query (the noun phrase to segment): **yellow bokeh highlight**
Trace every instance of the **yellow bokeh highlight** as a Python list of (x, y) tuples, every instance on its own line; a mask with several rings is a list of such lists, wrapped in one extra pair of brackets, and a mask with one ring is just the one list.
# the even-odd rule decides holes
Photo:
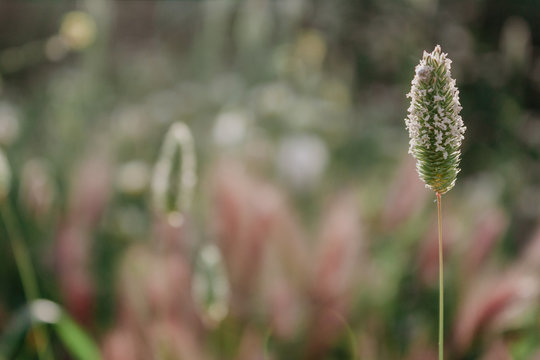
[(64, 15), (60, 29), (60, 35), (71, 49), (76, 50), (82, 50), (94, 43), (97, 33), (97, 27), (95, 21), (88, 13), (80, 11), (73, 11)]
[(327, 50), (326, 43), (321, 34), (315, 30), (307, 30), (300, 34), (295, 45), (295, 57), (308, 67), (316, 69), (320, 69), (324, 60)]

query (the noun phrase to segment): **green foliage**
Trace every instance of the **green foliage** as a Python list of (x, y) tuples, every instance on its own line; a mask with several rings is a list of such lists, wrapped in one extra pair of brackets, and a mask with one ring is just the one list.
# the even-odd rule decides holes
[(88, 334), (62, 309), (56, 304), (49, 301), (41, 300), (37, 300), (17, 312), (5, 330), (0, 340), (0, 360), (16, 358), (20, 352), (23, 344), (31, 338), (30, 333), (37, 338), (36, 342), (37, 346), (43, 346), (42, 339), (39, 339), (39, 333), (35, 331), (37, 327), (50, 325), (71, 357), (78, 360), (97, 360), (101, 359), (99, 348)]

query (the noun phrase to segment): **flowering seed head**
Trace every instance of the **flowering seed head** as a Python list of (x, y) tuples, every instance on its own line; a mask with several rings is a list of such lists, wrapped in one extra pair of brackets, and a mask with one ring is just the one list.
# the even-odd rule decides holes
[(416, 67), (415, 75), (411, 83), (411, 89), (407, 96), (412, 99), (405, 122), (410, 137), (409, 152), (417, 161), (417, 170), (420, 177), (425, 183), (427, 187), (440, 194), (444, 194), (454, 186), (459, 169), (460, 155), (460, 148), (466, 128), (459, 114), (462, 108), (459, 101), (459, 91), (456, 86), (455, 80), (451, 78), (451, 60), (441, 51), (441, 47), (437, 45), (431, 54), (424, 51), (423, 57)]
[[(162, 146), (160, 156), (155, 166), (151, 184), (152, 195), (155, 208), (166, 213), (173, 211), (180, 213), (190, 209), (192, 197), (197, 181), (196, 166), (195, 147), (193, 138), (188, 126), (182, 122), (177, 122), (172, 124), (165, 136)], [(178, 167), (180, 172), (178, 179), (176, 194), (176, 199), (173, 210), (168, 204), (168, 198), (171, 194), (172, 190), (171, 177), (174, 167), (175, 154), (178, 149), (180, 153), (179, 159), (180, 163)]]

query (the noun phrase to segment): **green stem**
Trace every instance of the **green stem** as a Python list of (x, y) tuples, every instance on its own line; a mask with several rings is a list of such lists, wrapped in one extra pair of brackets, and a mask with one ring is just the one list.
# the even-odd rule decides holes
[(334, 310), (332, 312), (336, 317), (336, 318), (342, 322), (345, 328), (347, 335), (351, 353), (350, 358), (353, 359), (358, 359), (357, 350), (358, 346), (357, 345), (356, 338), (353, 331), (350, 326), (346, 319), (338, 311)]
[(438, 236), (439, 258), (439, 341), (439, 360), (443, 360), (444, 356), (444, 289), (443, 266), (443, 254), (442, 231), (442, 222), (441, 199), (441, 194), (437, 192), (438, 225)]
[(270, 339), (272, 335), (272, 331), (270, 327), (266, 332), (264, 339), (263, 346), (264, 359), (270, 359), (269, 345)]
[[(30, 254), (26, 245), (23, 240), (16, 217), (9, 203), (9, 199), (3, 199), (0, 203), (0, 212), (4, 222), (5, 227), (12, 249), (21, 280), (26, 300), (29, 305), (39, 297), (38, 287), (35, 273), (33, 268)], [(38, 354), (40, 360), (52, 360), (53, 358), (51, 350), (49, 346), (50, 342), (45, 326), (39, 324), (35, 330), (35, 334), (37, 342)], [(43, 340), (45, 344), (40, 344), (38, 340)]]

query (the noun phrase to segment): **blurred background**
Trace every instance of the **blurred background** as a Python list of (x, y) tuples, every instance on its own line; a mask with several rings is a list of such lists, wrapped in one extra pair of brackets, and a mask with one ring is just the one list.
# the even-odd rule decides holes
[(121, 1), (91, 0), (74, 2), (0, 1), (0, 145), (5, 158), (0, 156), (0, 359), (437, 359), (438, 271), (435, 197), (417, 178), (404, 124), (409, 86), (422, 53), (439, 43), (452, 60), (452, 73), (461, 92), (462, 114), (467, 129), (457, 186), (443, 198), (445, 269), (445, 343), (447, 359), (540, 359), (540, 101), (540, 3), (531, 0), (469, 1), (420, 0), (338, 1), (277, 0), (197, 1)]

